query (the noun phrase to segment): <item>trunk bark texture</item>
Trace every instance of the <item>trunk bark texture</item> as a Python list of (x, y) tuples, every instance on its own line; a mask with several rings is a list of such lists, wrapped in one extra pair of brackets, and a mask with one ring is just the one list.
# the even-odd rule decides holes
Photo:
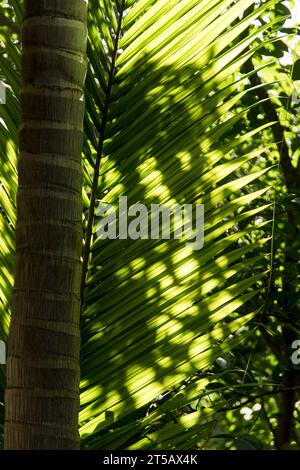
[(82, 172), (81, 168), (82, 126), (84, 107), (83, 89), (86, 70), (86, 2), (82, 0), (25, 0), (24, 20), (22, 27), (23, 52), (22, 57), (22, 77), (19, 176), (17, 207), (16, 252), (16, 268), (15, 283), (12, 298), (12, 316), (8, 351), (7, 372), (5, 442), (5, 449), (79, 449), (78, 418), (79, 402), (80, 292), (82, 237)]

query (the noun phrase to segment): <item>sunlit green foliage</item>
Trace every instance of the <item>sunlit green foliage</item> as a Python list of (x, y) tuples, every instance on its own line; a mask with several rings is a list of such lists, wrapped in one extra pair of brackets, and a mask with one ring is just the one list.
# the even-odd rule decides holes
[[(298, 197), (286, 190), (278, 162), (278, 153), (271, 127), (249, 78), (258, 72), (270, 95), (286, 133), (295, 168), (299, 157), (297, 129), (299, 122), (297, 61), (292, 81), (290, 63), (299, 52), (294, 27), (286, 29), (286, 20), (293, 2), (240, 0), (145, 0), (133, 1), (89, 0), (88, 71), (86, 85), (85, 139), (83, 153), (83, 222), (86, 230), (93, 184), (97, 186), (97, 204), (106, 202), (116, 206), (119, 196), (128, 195), (128, 203), (169, 204), (203, 203), (205, 207), (205, 244), (203, 250), (193, 251), (182, 240), (98, 240), (96, 234), (98, 220), (95, 216), (90, 253), (82, 322), (82, 368), (80, 428), (83, 448), (133, 449), (180, 448), (269, 448), (275, 445), (272, 430), (277, 425), (278, 405), (275, 395), (281, 382), (280, 367), (284, 368), (268, 344), (262, 330), (279, 342), (282, 326), (275, 314), (274, 305), (286, 315), (282, 271), (288, 269), (297, 280), (296, 264), (285, 261), (286, 233), (296, 240), (294, 228), (287, 219), (286, 207), (299, 205)], [(0, 74), (7, 86), (7, 104), (0, 106), (0, 237), (0, 337), (6, 339), (9, 325), (9, 297), (13, 282), (13, 261), (19, 110), (21, 1), (1, 2), (3, 13), (14, 25), (0, 23)], [(94, 178), (100, 139), (101, 146), (100, 179)], [(255, 69), (245, 71), (245, 65), (252, 56)], [(1, 365), (1, 399), (3, 403), (4, 369)], [(296, 294), (289, 305), (294, 310), (300, 295)], [(276, 191), (276, 217), (274, 222), (274, 187)], [(293, 247), (295, 253), (299, 247), (299, 238)]]

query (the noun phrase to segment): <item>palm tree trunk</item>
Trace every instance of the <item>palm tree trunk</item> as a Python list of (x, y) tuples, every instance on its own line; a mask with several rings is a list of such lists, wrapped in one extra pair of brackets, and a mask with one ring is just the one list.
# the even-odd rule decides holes
[(78, 423), (80, 369), (79, 364), (80, 335), (79, 331), (82, 230), (81, 166), (82, 124), (84, 107), (83, 88), (86, 69), (85, 57), (86, 41), (86, 2), (82, 0), (26, 0), (22, 31), (23, 48), (22, 63), (22, 113), (20, 135), (19, 183), (17, 207), (16, 250), (16, 271), (12, 302), (12, 315), (7, 366), (5, 449), (75, 449), (79, 447)]

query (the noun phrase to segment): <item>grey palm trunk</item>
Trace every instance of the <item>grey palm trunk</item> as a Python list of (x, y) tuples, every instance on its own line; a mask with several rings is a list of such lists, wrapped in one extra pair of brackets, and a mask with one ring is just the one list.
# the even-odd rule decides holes
[(15, 281), (12, 299), (12, 314), (7, 365), (5, 440), (5, 449), (79, 449), (78, 416), (79, 407), (80, 293), (82, 234), (82, 181), (81, 154), (83, 134), (84, 94), (83, 89), (86, 70), (86, 2), (82, 0), (26, 0), (22, 33), (23, 50), (22, 57), (22, 111), (20, 132), (19, 183), (17, 204), (16, 251), (16, 266)]

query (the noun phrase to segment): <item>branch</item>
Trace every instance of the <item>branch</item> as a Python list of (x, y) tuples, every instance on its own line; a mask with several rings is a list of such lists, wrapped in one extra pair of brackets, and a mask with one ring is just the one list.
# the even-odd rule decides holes
[[(289, 192), (299, 192), (300, 168), (294, 168), (292, 164), (286, 139), (284, 127), (280, 122), (278, 114), (275, 106), (271, 100), (268, 93), (264, 87), (263, 82), (257, 73), (251, 57), (245, 62), (243, 67), (246, 73), (251, 75), (248, 78), (252, 87), (256, 87), (255, 92), (260, 100), (262, 101), (261, 105), (266, 117), (269, 122), (274, 122), (271, 127), (273, 135), (278, 151), (280, 158), (280, 162), (286, 186)], [(246, 39), (249, 34), (249, 27), (240, 35), (241, 39)], [(247, 9), (245, 13), (245, 17), (249, 14), (251, 14), (254, 9), (254, 5), (253, 5)], [(249, 47), (247, 47), (244, 52), (249, 51)]]
[[(289, 153), (289, 149), (285, 137), (284, 128), (281, 124), (275, 107), (264, 87), (259, 86), (255, 91), (261, 101), (262, 101), (261, 105), (268, 121), (271, 122), (276, 121), (271, 127), (274, 139), (280, 158), (280, 162), (286, 186), (289, 192), (299, 192), (299, 179), (296, 177), (297, 169), (293, 167)], [(249, 76), (249, 80), (252, 87), (256, 87), (263, 84), (255, 69), (251, 58), (245, 62), (244, 67), (246, 73), (253, 73)]]
[(249, 397), (248, 399), (236, 405), (234, 405), (227, 407), (221, 408), (216, 410), (217, 413), (229, 411), (236, 410), (254, 401), (261, 399), (262, 397), (276, 395), (287, 391), (291, 391), (295, 392), (298, 390), (300, 390), (300, 386), (295, 386), (293, 387), (288, 387), (284, 388), (274, 389), (270, 391), (265, 391), (261, 393), (254, 396)]
[(278, 402), (279, 408), (278, 425), (277, 423), (276, 433), (275, 446), (277, 450), (283, 449), (286, 445), (290, 443), (293, 438), (294, 426), (294, 419), (293, 414), (295, 406), (296, 398), (296, 391), (294, 385), (296, 377), (295, 376), (295, 371), (292, 369), (287, 370), (283, 380), (284, 385), (285, 385), (284, 389), (280, 395), (280, 398)]

